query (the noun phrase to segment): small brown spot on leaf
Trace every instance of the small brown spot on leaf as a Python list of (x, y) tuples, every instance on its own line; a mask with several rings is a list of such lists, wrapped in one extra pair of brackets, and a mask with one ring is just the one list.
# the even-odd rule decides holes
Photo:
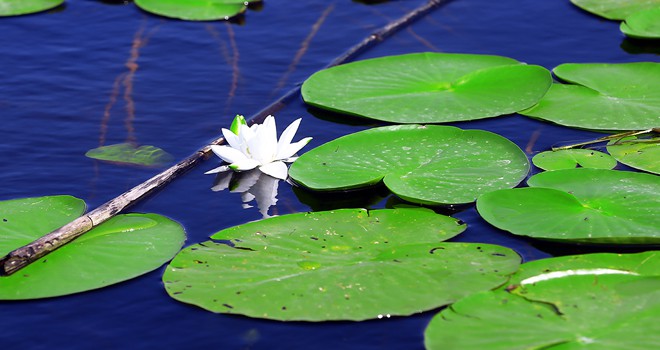
[(446, 248), (442, 247), (436, 247), (432, 249), (428, 252), (431, 254), (436, 254), (434, 253), (438, 250), (443, 250)]

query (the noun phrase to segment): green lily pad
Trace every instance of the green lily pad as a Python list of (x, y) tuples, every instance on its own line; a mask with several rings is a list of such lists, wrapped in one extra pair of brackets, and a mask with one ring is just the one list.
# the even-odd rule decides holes
[(305, 153), (291, 166), (289, 174), (297, 183), (314, 190), (324, 191), (352, 189), (374, 185), (382, 181), (393, 193), (410, 202), (429, 204), (450, 204), (471, 203), (481, 194), (499, 189), (514, 187), (525, 178), (529, 170), (529, 163), (525, 154), (512, 142), (496, 134), (480, 130), (464, 130), (448, 126), (399, 125), (371, 129), (338, 138)]
[(660, 277), (644, 277), (622, 274), (598, 274), (594, 275), (571, 275), (520, 286), (509, 293), (501, 290), (477, 293), (460, 300), (434, 317), (425, 331), (426, 349), (460, 350), (482, 349), (501, 350), (546, 349), (653, 349), (660, 343), (660, 329), (656, 318), (660, 310)]
[(540, 152), (531, 159), (534, 165), (544, 170), (553, 170), (570, 169), (579, 166), (585, 168), (610, 169), (614, 168), (618, 162), (613, 157), (605, 153), (597, 151), (585, 149), (569, 149), (565, 150)]
[[(73, 241), (22, 269), (11, 276), (0, 277), (0, 300), (16, 300), (42, 298), (65, 295), (99, 288), (133, 278), (155, 269), (173, 257), (181, 247), (185, 239), (184, 230), (179, 224), (167, 218), (154, 214), (126, 214), (116, 216)], [(85, 206), (83, 201), (69, 196), (51, 196), (47, 197), (18, 199), (0, 202), (0, 253), (3, 255), (40, 237), (72, 221), (83, 213)]]
[(0, 246), (0, 257), (19, 247), (27, 244), (39, 237), (33, 232), (38, 231), (45, 234), (63, 226), (83, 214), (86, 208), (84, 201), (68, 195), (27, 198), (0, 201)]
[(147, 166), (161, 166), (171, 162), (174, 158), (163, 150), (154, 146), (146, 145), (137, 147), (129, 143), (123, 143), (112, 145), (104, 146), (87, 151), (85, 155), (90, 158), (117, 163)]
[(241, 314), (246, 316), (281, 320), (319, 321), (334, 320), (361, 320), (417, 313), (444, 305), (476, 291), (492, 289), (504, 283), (509, 275), (517, 270), (520, 257), (508, 248), (485, 244), (440, 242), (464, 231), (465, 225), (455, 219), (437, 214), (429, 210), (417, 209), (388, 209), (368, 211), (364, 209), (343, 209), (335, 211), (290, 214), (241, 225), (221, 231), (212, 236), (213, 240), (186, 248), (173, 259), (163, 276), (166, 290), (174, 299), (199, 306), (212, 312)]
[(657, 127), (660, 110), (660, 63), (640, 62), (636, 63), (608, 64), (563, 64), (552, 70), (558, 77), (573, 84), (553, 84), (549, 91), (537, 105), (520, 112), (520, 114), (553, 122), (562, 125), (573, 127), (598, 130), (641, 130)]
[(640, 173), (610, 170), (578, 168), (545, 172), (532, 176), (528, 181), (529, 188), (522, 188), (494, 191), (481, 196), (477, 202), (477, 209), (483, 218), (494, 226), (512, 233), (536, 238), (569, 242), (616, 244), (660, 244), (660, 203), (657, 199), (657, 194), (660, 190), (660, 178), (655, 175)]
[(0, 17), (5, 16), (12, 16), (28, 14), (44, 11), (54, 8), (64, 3), (64, 0), (2, 0), (0, 3)]
[(599, 16), (612, 20), (623, 20), (633, 13), (654, 8), (660, 6), (660, 0), (570, 0), (573, 4), (587, 11)]
[(626, 35), (633, 38), (646, 39), (660, 39), (660, 2), (658, 2), (657, 7), (637, 12), (632, 14), (625, 19), (625, 22), (622, 22), (619, 29)]
[(532, 261), (522, 264), (517, 272), (511, 276), (509, 282), (500, 289), (509, 289), (520, 284), (530, 284), (540, 281), (574, 275), (587, 275), (617, 274), (645, 276), (660, 276), (660, 251), (649, 251), (644, 253), (628, 254), (598, 253), (556, 257)]
[(647, 138), (639, 139), (635, 136), (624, 139), (619, 142), (613, 141), (608, 144), (607, 149), (610, 154), (620, 162), (634, 168), (657, 174), (660, 174), (660, 138), (655, 138), (649, 139)]
[(384, 57), (354, 62), (325, 69), (314, 74), (303, 83), (301, 92), (305, 102), (316, 107), (357, 116), (397, 123), (429, 123), (473, 120), (513, 113), (533, 105), (545, 94), (552, 82), (549, 72), (544, 67), (527, 65), (507, 57), (482, 55), (435, 53), (417, 53)]
[(220, 20), (229, 18), (244, 12), (248, 3), (262, 1), (260, 0), (135, 0), (135, 4), (142, 9), (151, 13), (167, 17), (196, 21)]

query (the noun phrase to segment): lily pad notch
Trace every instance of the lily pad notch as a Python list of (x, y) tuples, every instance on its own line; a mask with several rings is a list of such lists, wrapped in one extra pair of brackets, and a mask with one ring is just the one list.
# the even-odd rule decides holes
[(660, 116), (660, 63), (649, 62), (611, 64), (605, 63), (570, 63), (559, 65), (553, 69), (553, 73), (566, 84), (555, 83), (541, 100), (531, 108), (520, 111), (520, 114), (574, 128), (609, 131), (616, 130), (644, 130), (658, 127), (658, 116)]
[(420, 204), (439, 205), (473, 203), (479, 195), (494, 190), (514, 187), (526, 177), (530, 169), (528, 158), (519, 147), (502, 136), (482, 130), (463, 130), (455, 127), (432, 125), (397, 125), (370, 129), (341, 137), (306, 152), (290, 167), (290, 176), (297, 183), (314, 191), (340, 191), (367, 187), (382, 183), (396, 195), (407, 201)]
[(540, 239), (564, 242), (568, 243), (634, 245), (660, 245), (660, 214), (660, 203), (657, 199), (657, 194), (660, 190), (660, 181), (657, 175), (634, 172), (599, 169), (577, 168), (542, 172), (530, 177), (527, 184), (531, 187), (500, 190), (484, 194), (477, 200), (477, 209), (481, 216), (492, 225), (515, 234)]
[(659, 251), (651, 251), (637, 254), (591, 254), (544, 259), (522, 264), (505, 288), (473, 294), (462, 299), (443, 310), (432, 319), (425, 332), (425, 344), (427, 349), (458, 350), (509, 350), (567, 348), (627, 349), (652, 349), (660, 340), (656, 319), (660, 308)]
[[(180, 252), (171, 262), (163, 276), (164, 287), (172, 298), (218, 313), (240, 314), (245, 316), (288, 321), (362, 320), (414, 314), (448, 304), (468, 294), (501, 286), (518, 268), (520, 257), (509, 248), (488, 244), (441, 242), (462, 232), (467, 226), (456, 219), (437, 214), (427, 208), (370, 210), (360, 209), (343, 209), (334, 211), (288, 214), (225, 229), (212, 236), (212, 240), (188, 247)], [(396, 294), (392, 292), (391, 286), (397, 286)]]
[(486, 55), (426, 52), (376, 58), (353, 62), (325, 69), (314, 74), (303, 83), (301, 90), (303, 99), (307, 104), (320, 108), (349, 115), (396, 123), (438, 123), (473, 120), (514, 113), (532, 106), (546, 93), (552, 82), (550, 72), (543, 67), (524, 64), (508, 57)]

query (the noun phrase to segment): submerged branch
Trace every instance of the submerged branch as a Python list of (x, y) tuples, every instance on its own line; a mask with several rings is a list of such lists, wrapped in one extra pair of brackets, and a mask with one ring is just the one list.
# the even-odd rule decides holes
[(311, 42), (318, 32), (322, 25), (330, 14), (334, 9), (334, 3), (329, 5), (319, 18), (313, 25), (310, 31), (307, 36), (303, 41), (299, 49), (296, 53), (286, 72), (284, 74), (278, 83), (273, 93), (274, 93), (283, 88), (287, 81), (290, 75), (295, 71), (296, 67), (309, 48)]
[[(10, 275), (42, 257), (77, 238), (155, 191), (189, 170), (203, 159), (211, 155), (211, 145), (216, 145), (224, 143), (224, 138), (220, 137), (176, 164), (124, 193), (62, 227), (57, 229), (25, 246), (15, 249), (0, 259), (0, 275)], [(369, 36), (332, 61), (328, 66), (329, 67), (341, 64), (353, 59), (358, 55), (429, 12), (448, 0), (429, 0), (426, 4), (419, 7), (398, 20), (387, 25)], [(300, 86), (292, 89), (283, 96), (249, 118), (249, 124), (260, 123), (269, 115), (273, 114), (283, 108), (294, 98), (299, 95)]]
[(237, 44), (236, 45), (235, 35), (230, 23), (228, 21), (226, 24), (227, 32), (232, 51), (231, 65), (232, 69), (232, 80), (230, 90), (227, 98), (225, 110), (229, 108), (231, 104), (236, 92), (238, 88), (238, 83), (240, 75), (239, 60), (240, 55)]
[(118, 75), (114, 81), (112, 91), (110, 95), (109, 100), (104, 109), (103, 117), (101, 123), (99, 139), (99, 147), (104, 146), (105, 144), (106, 136), (112, 108), (117, 101), (120, 89), (120, 83), (124, 80), (124, 76), (128, 73), (125, 72)]

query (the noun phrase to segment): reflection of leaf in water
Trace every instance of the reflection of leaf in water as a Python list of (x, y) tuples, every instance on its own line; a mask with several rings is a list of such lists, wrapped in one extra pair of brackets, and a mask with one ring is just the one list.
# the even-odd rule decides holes
[(228, 189), (233, 193), (241, 193), (241, 197), (243, 204), (243, 208), (246, 209), (253, 207), (249, 203), (254, 200), (257, 204), (259, 211), (265, 219), (269, 217), (268, 210), (277, 203), (277, 196), (279, 180), (263, 173), (257, 169), (243, 172), (221, 172), (216, 176), (212, 190), (215, 191), (221, 191)]

